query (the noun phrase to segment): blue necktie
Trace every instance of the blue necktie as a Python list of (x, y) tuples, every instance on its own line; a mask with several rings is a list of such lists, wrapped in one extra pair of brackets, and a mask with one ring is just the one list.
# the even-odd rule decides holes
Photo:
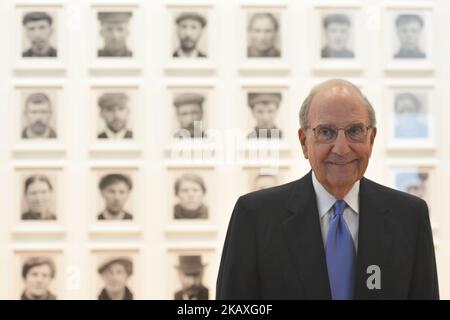
[(334, 205), (334, 213), (328, 231), (326, 243), (326, 258), (330, 287), (333, 300), (350, 300), (354, 298), (355, 275), (356, 269), (356, 255), (352, 237), (347, 225), (343, 217), (343, 212), (346, 206), (345, 200), (337, 200)]

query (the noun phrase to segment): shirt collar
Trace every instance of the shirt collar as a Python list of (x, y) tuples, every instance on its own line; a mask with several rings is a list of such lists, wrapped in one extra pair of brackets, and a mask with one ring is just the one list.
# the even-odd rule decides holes
[(108, 138), (113, 139), (124, 139), (125, 136), (128, 130), (127, 127), (126, 127), (118, 132), (116, 133), (111, 130), (106, 126), (105, 131), (106, 134)]
[[(320, 218), (322, 218), (331, 208), (337, 200), (334, 196), (329, 193), (320, 183), (317, 179), (315, 175), (314, 171), (312, 171), (312, 180), (314, 189), (317, 199), (317, 204)], [(344, 200), (347, 204), (355, 213), (359, 213), (359, 195), (360, 181), (358, 180), (352, 187), (351, 189), (344, 198)]]

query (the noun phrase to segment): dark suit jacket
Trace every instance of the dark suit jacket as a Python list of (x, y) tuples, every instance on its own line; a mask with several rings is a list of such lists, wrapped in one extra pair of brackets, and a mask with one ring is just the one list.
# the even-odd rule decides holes
[[(315, 194), (312, 183), (311, 171), (301, 179), (284, 185), (255, 192), (240, 197), (236, 204), (232, 215), (225, 242), (217, 282), (217, 299), (331, 299), (325, 255)], [(417, 197), (385, 187), (365, 178), (361, 179), (359, 196), (360, 208), (355, 299), (439, 299), (439, 292), (432, 235), (426, 203)], [(371, 274), (366, 274), (369, 265), (378, 265), (381, 271), (381, 289), (369, 290), (366, 283)]]

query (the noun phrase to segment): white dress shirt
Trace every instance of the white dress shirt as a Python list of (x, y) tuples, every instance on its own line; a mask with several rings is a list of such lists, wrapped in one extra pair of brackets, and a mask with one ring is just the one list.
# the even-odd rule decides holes
[[(317, 179), (313, 170), (312, 175), (312, 181), (316, 196), (322, 234), (324, 247), (326, 243), (329, 226), (331, 222), (334, 210), (333, 205), (338, 200), (324, 188)], [(360, 181), (357, 181), (343, 199), (347, 205), (343, 213), (343, 217), (350, 231), (356, 252), (358, 248), (359, 213), (359, 195)]]

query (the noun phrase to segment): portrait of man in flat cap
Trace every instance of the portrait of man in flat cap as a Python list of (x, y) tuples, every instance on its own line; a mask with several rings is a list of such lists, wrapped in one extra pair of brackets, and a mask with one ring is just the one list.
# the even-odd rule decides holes
[(52, 258), (44, 256), (30, 256), (25, 259), (22, 266), (22, 271), (21, 273), (24, 286), (20, 299), (23, 300), (56, 300), (57, 296), (51, 291), (51, 287), (56, 275), (56, 266), (54, 261)]
[(99, 95), (97, 102), (99, 109), (100, 119), (104, 121), (101, 126), (102, 128), (96, 137), (99, 139), (107, 139), (114, 140), (133, 139), (133, 131), (128, 128), (131, 110), (130, 109), (130, 98), (125, 92), (107, 92)]
[(130, 20), (132, 17), (132, 12), (115, 12), (98, 12), (97, 16), (100, 26), (100, 35), (103, 41), (102, 47), (98, 49), (97, 54), (98, 57), (133, 57), (133, 52), (128, 48), (128, 43), (130, 32)]
[(34, 139), (57, 139), (57, 132), (53, 126), (56, 122), (55, 111), (55, 106), (49, 94), (38, 91), (36, 92), (27, 93), (24, 97), (23, 108), (21, 138), (29, 140)]
[(173, 215), (175, 220), (184, 219), (207, 219), (209, 216), (209, 211), (208, 207), (205, 203), (205, 197), (207, 190), (204, 179), (199, 175), (195, 173), (184, 173), (175, 180), (174, 189), (174, 193), (178, 200), (174, 207)]
[(252, 139), (256, 138), (261, 139), (277, 139), (282, 138), (282, 131), (276, 126), (275, 121), (278, 114), (282, 97), (281, 93), (273, 92), (252, 92), (247, 94), (247, 102), (256, 124), (254, 128), (247, 136), (247, 138)]
[(176, 46), (172, 55), (173, 58), (207, 58), (206, 48), (201, 48), (202, 38), (206, 36), (205, 31), (207, 24), (207, 20), (204, 15), (196, 12), (182, 12), (176, 16), (175, 20), (176, 36)]
[(108, 259), (100, 264), (97, 271), (100, 276), (104, 286), (103, 287), (98, 295), (98, 300), (134, 300), (134, 295), (128, 286), (129, 280), (133, 273), (133, 261), (128, 257), (114, 257), (116, 258)]
[(260, 12), (256, 13), (248, 14), (247, 27), (247, 58), (277, 58), (281, 57), (280, 44), (280, 18), (278, 14), (267, 12)]
[(173, 102), (179, 127), (176, 130), (173, 135), (174, 138), (204, 138), (206, 135), (203, 129), (203, 124), (205, 97), (203, 94), (188, 92), (186, 93), (174, 94)]
[(177, 269), (178, 275), (179, 280), (182, 288), (175, 292), (174, 297), (175, 300), (208, 300), (209, 296), (209, 290), (203, 283), (204, 270), (207, 265), (202, 262), (202, 255), (180, 255), (178, 258), (178, 265), (174, 267)]
[(350, 41), (353, 31), (351, 18), (350, 14), (336, 13), (324, 15), (322, 21), (325, 44), (321, 51), (321, 58), (354, 58), (354, 53), (350, 46)]
[(119, 173), (110, 173), (102, 176), (98, 184), (99, 191), (104, 203), (104, 209), (98, 215), (97, 220), (102, 221), (133, 220), (133, 215), (127, 211), (126, 208), (133, 186), (133, 185), (130, 175)]
[(54, 18), (51, 13), (42, 11), (33, 11), (24, 13), (22, 20), (22, 23), (25, 37), (23, 43), (25, 47), (22, 53), (22, 57), (26, 58), (37, 57), (57, 57), (58, 53), (56, 48), (54, 46), (55, 39), (54, 34), (55, 33)]
[(418, 14), (399, 14), (395, 19), (395, 24), (398, 47), (398, 50), (394, 54), (394, 59), (424, 59), (427, 57), (426, 53), (422, 47), (422, 44), (425, 36), (424, 33), (425, 22), (422, 16)]

